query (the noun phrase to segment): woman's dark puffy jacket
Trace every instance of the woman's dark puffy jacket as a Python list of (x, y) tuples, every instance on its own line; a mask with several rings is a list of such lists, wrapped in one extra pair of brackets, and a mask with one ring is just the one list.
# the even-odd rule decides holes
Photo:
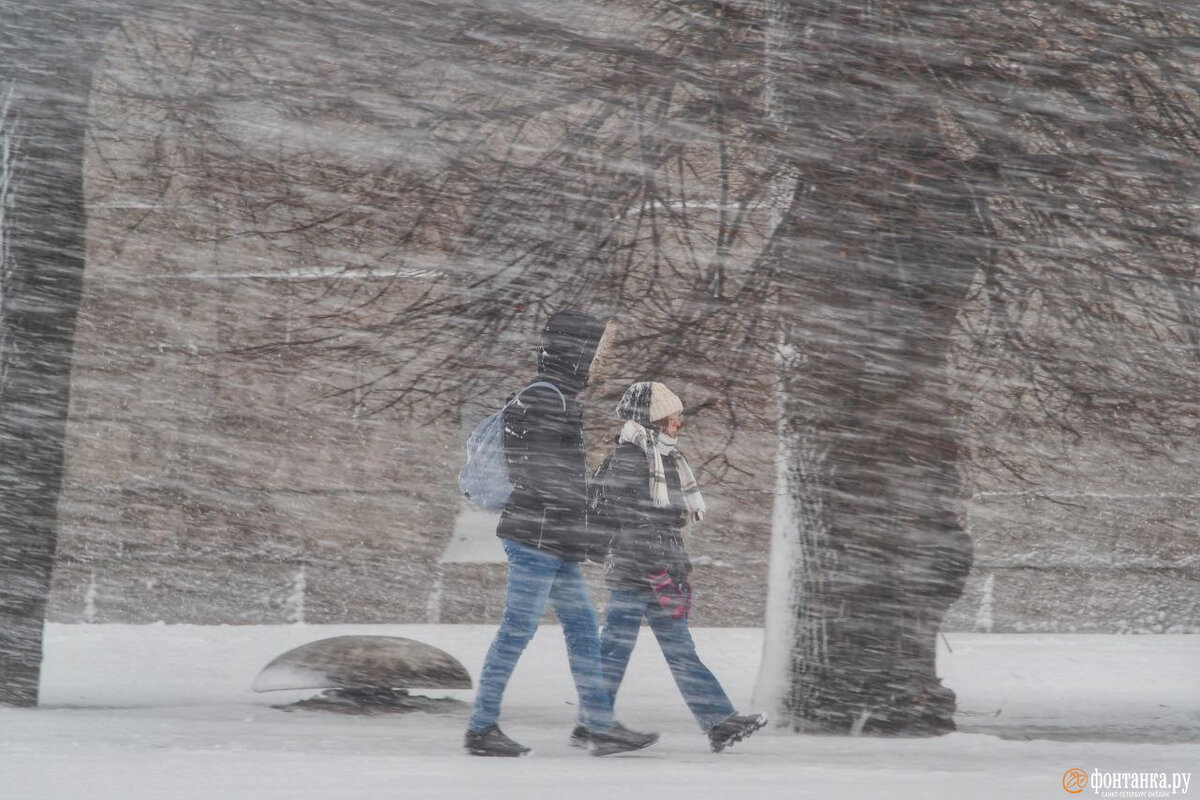
[(648, 588), (651, 582), (649, 576), (667, 570), (676, 585), (683, 586), (692, 568), (683, 542), (682, 533), (686, 518), (677, 467), (673, 456), (663, 456), (663, 465), (671, 502), (670, 508), (654, 507), (650, 487), (650, 463), (644, 451), (633, 443), (621, 443), (598, 471), (592, 493), (593, 527), (609, 536), (608, 554), (605, 563), (606, 580), (612, 588)]

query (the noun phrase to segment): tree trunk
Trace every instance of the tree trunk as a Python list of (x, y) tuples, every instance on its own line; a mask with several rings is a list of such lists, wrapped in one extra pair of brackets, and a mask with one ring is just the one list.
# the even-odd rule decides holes
[(958, 435), (946, 366), (955, 319), (981, 261), (987, 236), (960, 162), (942, 140), (937, 120), (938, 68), (955, 63), (955, 55), (936, 51), (931, 42), (955, 42), (949, 34), (922, 39), (913, 32), (953, 29), (953, 15), (915, 3), (876, 3), (863, 0), (773, 0), (768, 4), (766, 54), (769, 110), (799, 183), (768, 254), (781, 312), (778, 492), (772, 562), (768, 630), (787, 637), (765, 648), (759, 699), (773, 704), (782, 721), (800, 730), (928, 735), (952, 730), (955, 698), (937, 679), (936, 634), (950, 603), (960, 595), (972, 558), (970, 541), (963, 528)]
[(981, 222), (966, 184), (942, 173), (943, 155), (925, 135), (899, 127), (857, 154), (852, 168), (808, 168), (780, 237), (790, 285), (781, 385), (781, 439), (789, 456), (781, 466), (789, 518), (777, 522), (792, 529), (790, 682), (781, 700), (783, 716), (799, 730), (927, 735), (953, 730), (954, 694), (939, 683), (935, 661), (937, 633), (948, 606), (960, 595), (973, 555), (963, 524), (963, 494), (958, 472), (959, 440), (946, 365), (955, 318), (980, 261)]
[(54, 4), (25, 5), (2, 1), (3, 17), (21, 24), (6, 27), (0, 45), (6, 75), (0, 133), (3, 144), (3, 223), (0, 227), (0, 517), (0, 704), (27, 706), (37, 704), (44, 619), (57, 540), (57, 508), (63, 473), (64, 439), (69, 397), (72, 348), (83, 274), (86, 230), (83, 197), (83, 154), (92, 68), (109, 25), (94, 13)]

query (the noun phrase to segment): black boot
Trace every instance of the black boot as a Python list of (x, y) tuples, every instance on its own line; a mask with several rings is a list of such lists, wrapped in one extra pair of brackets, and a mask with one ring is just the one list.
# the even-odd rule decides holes
[(576, 748), (586, 748), (590, 745), (591, 739), (591, 734), (584, 725), (576, 725), (572, 731), (569, 740), (569, 746)]
[(483, 732), (467, 731), (464, 740), (464, 747), (472, 756), (515, 757), (524, 756), (530, 753), (531, 749), (523, 746), (506, 736), (497, 725), (493, 725)]
[(767, 717), (761, 714), (745, 715), (734, 714), (714, 726), (708, 733), (711, 748), (714, 753), (719, 752), (746, 738), (767, 724)]
[(590, 753), (595, 756), (605, 756), (619, 753), (639, 750), (649, 746), (658, 740), (660, 734), (654, 733), (643, 733), (630, 730), (617, 723), (612, 729), (603, 732), (595, 731), (588, 732), (590, 737)]

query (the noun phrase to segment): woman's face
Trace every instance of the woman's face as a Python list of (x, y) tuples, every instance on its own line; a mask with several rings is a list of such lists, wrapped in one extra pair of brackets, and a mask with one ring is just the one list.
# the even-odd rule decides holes
[(683, 427), (683, 417), (681, 413), (674, 413), (665, 418), (660, 424), (663, 431), (671, 438), (676, 438)]

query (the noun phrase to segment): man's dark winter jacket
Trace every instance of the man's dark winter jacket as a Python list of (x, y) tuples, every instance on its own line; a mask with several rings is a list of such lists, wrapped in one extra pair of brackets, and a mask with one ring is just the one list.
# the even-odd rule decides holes
[(615, 588), (650, 588), (648, 576), (666, 569), (677, 586), (683, 586), (691, 569), (691, 564), (683, 544), (682, 533), (686, 515), (675, 457), (670, 455), (662, 457), (670, 504), (667, 508), (654, 507), (650, 487), (650, 464), (645, 453), (639, 446), (626, 442), (619, 445), (600, 470), (593, 490), (594, 524), (597, 535), (606, 530), (610, 541), (605, 571), (609, 586)]
[(538, 358), (538, 373), (534, 381), (550, 382), (559, 388), (565, 401), (549, 387), (536, 387), (526, 391), (504, 411), (504, 443), (507, 466), (513, 490), (496, 530), (499, 537), (531, 545), (568, 561), (583, 561), (589, 546), (587, 520), (588, 470), (583, 435), (583, 412), (578, 397), (587, 384), (588, 374), (606, 325), (590, 315), (569, 311), (553, 314), (543, 331)]

